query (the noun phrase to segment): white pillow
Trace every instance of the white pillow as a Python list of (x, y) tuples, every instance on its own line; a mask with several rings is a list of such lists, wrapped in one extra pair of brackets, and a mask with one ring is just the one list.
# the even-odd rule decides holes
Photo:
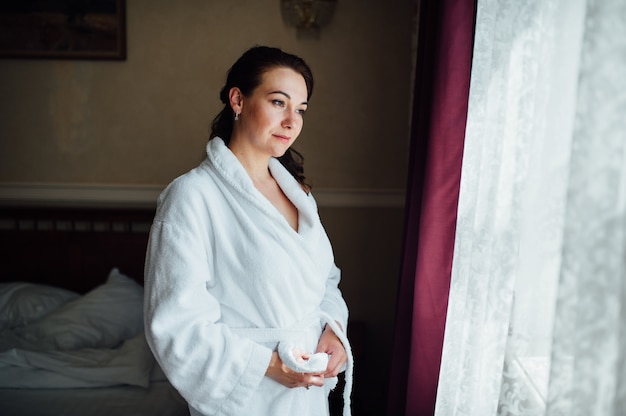
[(79, 294), (62, 288), (39, 284), (23, 282), (0, 283), (0, 331), (25, 325), (38, 319), (46, 315), (71, 300), (78, 298)]
[(15, 331), (16, 334), (26, 340), (37, 343), (41, 349), (73, 350), (83, 348), (114, 348), (143, 331), (143, 287), (114, 268), (110, 273), (106, 282), (79, 298), (69, 302), (40, 320)]

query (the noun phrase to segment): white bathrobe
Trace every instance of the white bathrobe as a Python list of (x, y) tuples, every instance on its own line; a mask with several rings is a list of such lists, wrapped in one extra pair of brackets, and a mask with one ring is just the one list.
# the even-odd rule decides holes
[(148, 245), (145, 274), (145, 327), (147, 340), (158, 362), (170, 381), (188, 402), (192, 415), (281, 416), (318, 416), (328, 414), (328, 394), (331, 386), (289, 389), (264, 376), (278, 341), (291, 339), (306, 350), (314, 352), (325, 321), (319, 316), (330, 316), (347, 329), (348, 311), (339, 289), (340, 271), (335, 265), (331, 245), (320, 221), (313, 196), (305, 192), (278, 160), (270, 159), (270, 171), (285, 194), (299, 211), (298, 231), (293, 230), (280, 212), (257, 190), (241, 164), (220, 138), (215, 138), (207, 144), (207, 158), (196, 168), (176, 179), (161, 194)]

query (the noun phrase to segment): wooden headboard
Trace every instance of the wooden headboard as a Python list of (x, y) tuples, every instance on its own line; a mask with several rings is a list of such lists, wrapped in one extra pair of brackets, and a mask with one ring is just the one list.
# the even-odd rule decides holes
[(54, 285), (84, 293), (105, 281), (111, 268), (116, 267), (124, 274), (142, 283), (144, 263), (149, 231), (155, 213), (153, 209), (26, 207), (0, 207), (0, 282), (24, 281)]

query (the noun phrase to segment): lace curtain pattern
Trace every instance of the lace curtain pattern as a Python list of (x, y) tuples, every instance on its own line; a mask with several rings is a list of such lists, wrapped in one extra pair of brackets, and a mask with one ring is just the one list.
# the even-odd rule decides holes
[(478, 0), (478, 4), (470, 96), (449, 303), (435, 414), (439, 416), (539, 415), (554, 416), (602, 416), (623, 414), (626, 404), (626, 2), (619, 0)]

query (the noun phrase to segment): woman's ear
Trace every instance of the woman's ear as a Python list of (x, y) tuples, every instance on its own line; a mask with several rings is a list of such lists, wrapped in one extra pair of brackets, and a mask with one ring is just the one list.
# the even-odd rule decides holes
[(234, 113), (238, 114), (242, 112), (243, 100), (243, 95), (241, 91), (238, 87), (232, 87), (229, 92), (229, 103)]

